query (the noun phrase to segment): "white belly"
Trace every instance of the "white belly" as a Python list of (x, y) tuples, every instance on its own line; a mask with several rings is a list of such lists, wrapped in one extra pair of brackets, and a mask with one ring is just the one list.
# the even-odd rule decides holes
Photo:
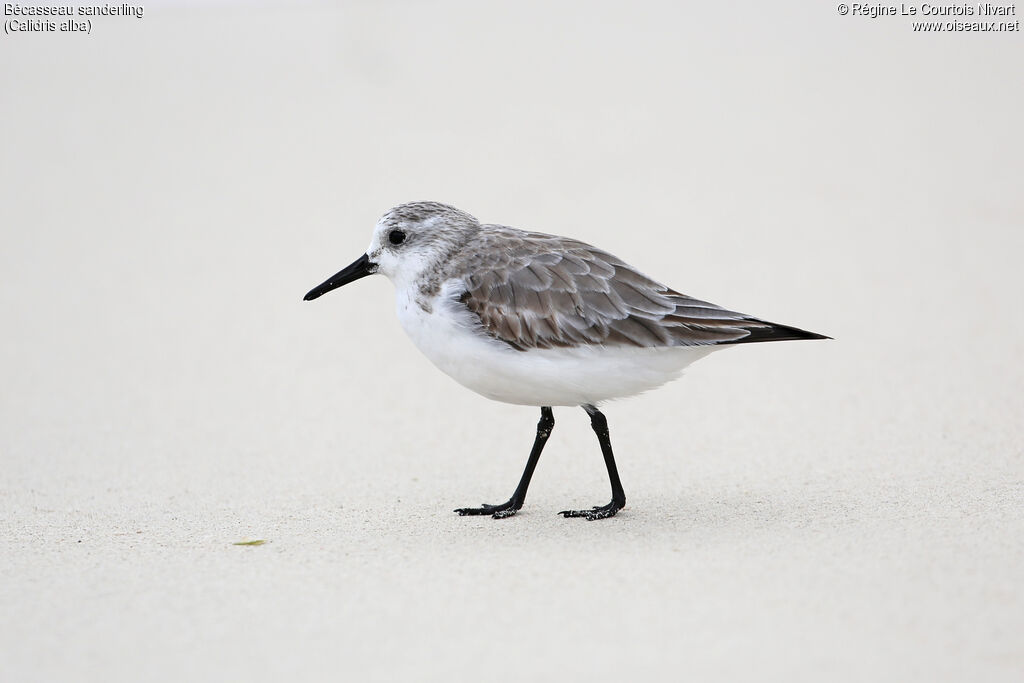
[(464, 386), (490, 399), (515, 404), (537, 406), (575, 406), (585, 404), (595, 405), (608, 400), (630, 396), (652, 389), (679, 377), (686, 366), (723, 347), (717, 346), (656, 348), (604, 347), (561, 348), (518, 351), (482, 332), (468, 311), (461, 313), (447, 302), (443, 293), (432, 302), (432, 312), (426, 312), (410, 297), (399, 291), (396, 304), (400, 324), (415, 344), (438, 368)]

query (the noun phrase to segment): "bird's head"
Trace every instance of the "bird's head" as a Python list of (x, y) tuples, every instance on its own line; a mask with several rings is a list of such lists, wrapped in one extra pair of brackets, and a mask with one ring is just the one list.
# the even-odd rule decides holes
[(354, 262), (306, 294), (304, 300), (312, 300), (332, 290), (376, 272), (386, 275), (400, 288), (420, 279), (427, 271), (440, 265), (454, 254), (479, 228), (479, 222), (472, 216), (452, 206), (434, 202), (414, 202), (393, 207), (378, 220), (367, 251)]

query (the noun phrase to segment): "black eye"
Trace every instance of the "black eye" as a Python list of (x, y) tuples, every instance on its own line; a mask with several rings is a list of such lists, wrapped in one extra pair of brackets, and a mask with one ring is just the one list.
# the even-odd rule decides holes
[(395, 245), (398, 245), (404, 242), (406, 238), (406, 234), (404, 231), (397, 229), (390, 231), (388, 237), (390, 242)]

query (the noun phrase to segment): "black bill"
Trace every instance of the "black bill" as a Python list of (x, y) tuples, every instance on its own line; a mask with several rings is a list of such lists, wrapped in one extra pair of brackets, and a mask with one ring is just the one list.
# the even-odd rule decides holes
[(332, 290), (376, 272), (377, 264), (370, 262), (368, 256), (364, 254), (360, 258), (319, 285), (311, 290), (305, 295), (304, 300), (309, 301), (315, 299)]

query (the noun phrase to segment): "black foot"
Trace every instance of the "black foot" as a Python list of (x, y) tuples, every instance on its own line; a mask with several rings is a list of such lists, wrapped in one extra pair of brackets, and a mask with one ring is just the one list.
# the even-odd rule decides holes
[(559, 512), (566, 518), (584, 518), (591, 521), (612, 517), (625, 506), (614, 501), (604, 506), (594, 507), (588, 510), (569, 510)]
[(460, 508), (453, 511), (457, 513), (461, 516), (470, 516), (489, 515), (496, 519), (501, 519), (513, 516), (517, 513), (522, 505), (515, 505), (511, 500), (507, 502), (499, 505), (482, 504), (480, 508)]

